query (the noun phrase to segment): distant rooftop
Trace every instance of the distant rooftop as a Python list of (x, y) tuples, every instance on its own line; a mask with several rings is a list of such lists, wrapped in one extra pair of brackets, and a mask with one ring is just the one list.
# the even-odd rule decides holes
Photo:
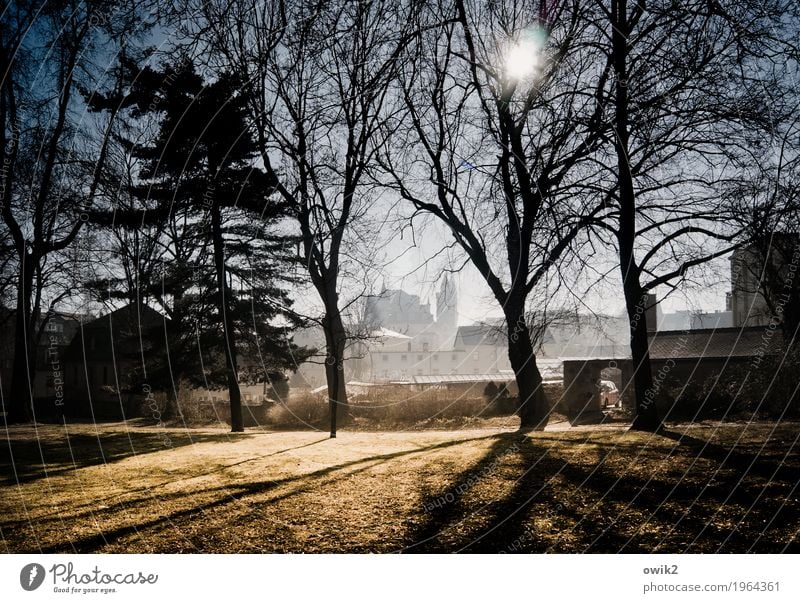
[[(778, 328), (772, 330), (764, 326), (755, 326), (668, 331), (660, 331), (648, 334), (651, 359), (656, 360), (674, 359), (748, 357), (776, 354), (783, 342), (782, 334)], [(603, 356), (589, 357), (562, 357), (561, 361), (616, 360), (630, 359), (629, 355), (623, 357), (618, 356), (608, 357)]]
[(735, 327), (704, 329), (681, 331), (662, 331), (650, 334), (650, 352), (653, 359), (699, 358), (704, 357), (722, 358), (733, 357), (745, 357), (776, 353), (783, 341), (780, 331), (776, 329), (770, 330), (765, 326), (739, 328)]
[(419, 375), (412, 377), (413, 384), (450, 384), (469, 383), (495, 381), (500, 382), (510, 381), (514, 379), (514, 372), (510, 370), (505, 370), (494, 373), (454, 375)]
[(373, 331), (373, 336), (380, 337), (386, 337), (398, 339), (412, 339), (412, 338), (404, 334), (385, 328), (381, 327)]

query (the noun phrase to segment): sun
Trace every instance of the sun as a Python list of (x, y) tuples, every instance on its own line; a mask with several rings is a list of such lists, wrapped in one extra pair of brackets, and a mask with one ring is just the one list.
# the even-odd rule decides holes
[(523, 79), (531, 75), (535, 70), (538, 65), (539, 54), (539, 50), (536, 44), (531, 41), (523, 41), (513, 45), (506, 56), (505, 65), (507, 74), (511, 77), (517, 79)]

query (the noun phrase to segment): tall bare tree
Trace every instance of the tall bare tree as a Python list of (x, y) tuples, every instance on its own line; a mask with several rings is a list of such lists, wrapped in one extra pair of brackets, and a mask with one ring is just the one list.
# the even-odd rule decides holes
[(610, 225), (617, 247), (630, 329), (636, 403), (635, 429), (657, 430), (662, 422), (656, 408), (648, 345), (647, 294), (660, 286), (676, 287), (689, 271), (729, 252), (742, 240), (744, 232), (719, 193), (728, 185), (746, 175), (746, 167), (761, 160), (759, 154), (770, 153), (775, 123), (787, 119), (788, 73), (797, 59), (798, 16), (796, 3), (779, 0), (733, 2), (700, 0), (677, 3), (668, 0), (630, 3), (624, 0), (597, 1), (604, 15), (606, 39), (597, 46), (611, 61), (615, 72), (606, 94), (614, 134), (608, 159), (615, 207)]
[(118, 4), (104, 0), (57, 0), (42, 2), (12, 2), (3, 9), (0, 31), (0, 162), (0, 211), (16, 255), (15, 349), (11, 390), (7, 409), (10, 422), (29, 419), (32, 407), (32, 381), (36, 359), (34, 349), (38, 331), (41, 327), (41, 295), (47, 284), (45, 265), (48, 259), (65, 250), (74, 242), (85, 222), (84, 215), (94, 202), (105, 161), (113, 111), (95, 135), (91, 151), (95, 160), (85, 164), (78, 142), (93, 129), (81, 120), (81, 89), (90, 90), (103, 76), (97, 73), (93, 60), (118, 51), (119, 46), (137, 35), (145, 21), (139, 16), (143, 3)]
[(578, 252), (593, 221), (605, 217), (605, 195), (599, 185), (592, 155), (604, 136), (603, 105), (596, 96), (609, 76), (610, 64), (596, 61), (591, 45), (597, 30), (585, 16), (582, 2), (492, 3), (464, 0), (444, 1), (429, 5), (417, 25), (422, 34), (402, 60), (401, 89), (406, 110), (401, 119), (387, 121), (389, 137), (381, 158), (390, 185), (419, 211), (433, 215), (449, 227), (458, 244), (484, 279), (505, 314), (510, 362), (515, 373), (520, 395), (519, 413), (522, 428), (544, 428), (549, 411), (525, 310), (533, 290), (544, 285), (551, 270)]
[(292, 207), (300, 234), (302, 257), (322, 306), (321, 326), (325, 337), (326, 372), (330, 410), (330, 436), (336, 437), (338, 409), (347, 404), (344, 364), (348, 335), (343, 319), (342, 278), (346, 270), (348, 238), (377, 195), (368, 177), (384, 135), (383, 123), (394, 110), (391, 93), (400, 54), (413, 36), (414, 3), (377, 0), (354, 2), (339, 0), (311, 3), (274, 0), (236, 0), (232, 2), (202, 2), (197, 8), (205, 20), (196, 33), (220, 56), (224, 68), (235, 71), (249, 86), (250, 111), (265, 168), (277, 183), (277, 194)]

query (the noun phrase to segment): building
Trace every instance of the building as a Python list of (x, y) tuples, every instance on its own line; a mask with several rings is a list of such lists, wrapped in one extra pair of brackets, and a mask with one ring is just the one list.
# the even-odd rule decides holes
[[(768, 326), (771, 321), (779, 319), (780, 310), (785, 310), (787, 305), (796, 303), (800, 297), (800, 279), (796, 278), (800, 247), (800, 239), (796, 233), (775, 233), (762, 244), (753, 244), (735, 251), (731, 257), (731, 283), (730, 304), (733, 326)], [(780, 303), (783, 296), (788, 301)]]
[[(662, 394), (666, 383), (679, 384), (681, 392), (705, 383), (717, 383), (721, 389), (736, 376), (759, 368), (764, 358), (780, 353), (785, 344), (782, 331), (776, 327), (791, 312), (797, 312), (800, 304), (800, 283), (795, 282), (800, 252), (800, 241), (796, 235), (775, 233), (764, 250), (754, 245), (733, 252), (731, 259), (731, 291), (726, 297), (726, 310), (711, 312), (682, 311), (661, 315), (658, 331), (649, 333), (651, 368), (654, 380), (653, 400), (659, 404), (671, 403)], [(627, 349), (621, 354), (585, 354), (563, 360), (564, 395), (561, 406), (573, 417), (586, 413), (597, 413), (601, 410), (599, 384), (601, 379), (614, 381), (622, 395), (623, 405), (630, 408), (634, 403), (633, 370), (630, 353)], [(670, 409), (660, 408), (662, 413)]]
[(34, 397), (37, 401), (37, 415), (41, 415), (41, 411), (48, 414), (43, 406), (52, 404), (55, 414), (60, 414), (57, 407), (63, 406), (65, 389), (65, 352), (77, 332), (84, 317), (80, 315), (56, 312), (52, 312), (43, 323), (43, 328), (37, 348), (36, 370), (33, 383)]
[[(666, 400), (662, 394), (669, 384), (677, 384), (686, 389), (712, 380), (724, 386), (727, 376), (759, 366), (763, 358), (777, 354), (783, 344), (780, 332), (765, 326), (650, 332), (649, 338), (651, 366), (654, 382), (653, 399), (662, 414), (670, 409), (662, 407)], [(601, 412), (602, 408), (599, 383), (601, 379), (613, 381), (621, 394), (623, 407), (632, 409), (634, 402), (633, 367), (630, 354), (614, 357), (568, 358), (563, 359), (563, 374), (564, 394), (560, 404), (570, 417)]]
[(143, 397), (153, 390), (147, 383), (147, 371), (156, 371), (166, 365), (166, 317), (144, 304), (140, 308), (130, 304), (96, 319), (80, 323), (73, 338), (64, 353), (65, 397), (64, 413), (73, 416), (89, 416), (99, 419), (121, 419), (138, 415)]
[(395, 289), (384, 289), (380, 294), (368, 297), (365, 312), (365, 320), (367, 325), (374, 329), (384, 328), (410, 337), (412, 349), (427, 352), (436, 349), (449, 349), (455, 336), (458, 322), (457, 306), (458, 298), (455, 283), (446, 274), (436, 295), (436, 316), (434, 317), (430, 304), (422, 302), (419, 296)]
[(603, 356), (624, 355), (628, 349), (630, 336), (628, 316), (599, 316), (584, 314), (575, 314), (568, 320), (556, 321), (546, 327), (540, 348), (540, 356), (545, 359), (555, 359), (564, 357)]
[[(375, 382), (396, 382), (409, 381), (413, 376), (422, 375), (452, 374), (462, 365), (466, 355), (463, 349), (455, 349), (454, 344), (458, 331), (457, 292), (454, 280), (445, 275), (436, 293), (435, 316), (429, 303), (424, 303), (418, 295), (395, 289), (384, 289), (380, 294), (367, 297), (364, 319), (370, 334), (363, 340), (350, 343), (346, 352), (345, 377), (348, 381)], [(324, 338), (321, 328), (311, 328), (296, 333), (294, 339), (296, 345), (319, 350), (318, 354), (298, 366), (290, 381), (292, 387), (320, 388), (326, 384)]]
[[(47, 418), (61, 414), (60, 408), (64, 400), (65, 375), (64, 370), (64, 352), (75, 334), (83, 317), (81, 315), (54, 311), (50, 311), (41, 317), (38, 323), (36, 346), (36, 363), (32, 386), (36, 414), (37, 418)], [(15, 312), (4, 308), (0, 312), (0, 384), (4, 398), (10, 394), (14, 355)]]
[(729, 310), (724, 311), (700, 312), (692, 314), (691, 318), (690, 329), (694, 330), (720, 328), (729, 328), (734, 326), (733, 321), (733, 313)]

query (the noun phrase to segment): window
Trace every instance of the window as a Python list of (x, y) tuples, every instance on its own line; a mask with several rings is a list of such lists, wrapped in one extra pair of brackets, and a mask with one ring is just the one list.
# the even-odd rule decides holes
[(457, 361), (458, 359), (458, 355), (456, 354), (452, 354), (452, 359), (453, 361)]
[(427, 342), (423, 342), (423, 350), (424, 352), (428, 352), (429, 350), (429, 343)]
[(418, 354), (417, 357), (417, 361), (421, 361), (423, 360), (423, 356), (422, 354)]
[(433, 361), (438, 361), (438, 355), (436, 354), (435, 353), (432, 357)]
[(411, 343), (410, 340), (407, 344), (407, 351), (411, 351)]
[(406, 354), (402, 354), (401, 356), (401, 360), (402, 362), (406, 362), (407, 360), (407, 356)]
[(383, 354), (382, 357), (382, 361), (387, 362), (388, 362), (389, 359), (388, 354)]

